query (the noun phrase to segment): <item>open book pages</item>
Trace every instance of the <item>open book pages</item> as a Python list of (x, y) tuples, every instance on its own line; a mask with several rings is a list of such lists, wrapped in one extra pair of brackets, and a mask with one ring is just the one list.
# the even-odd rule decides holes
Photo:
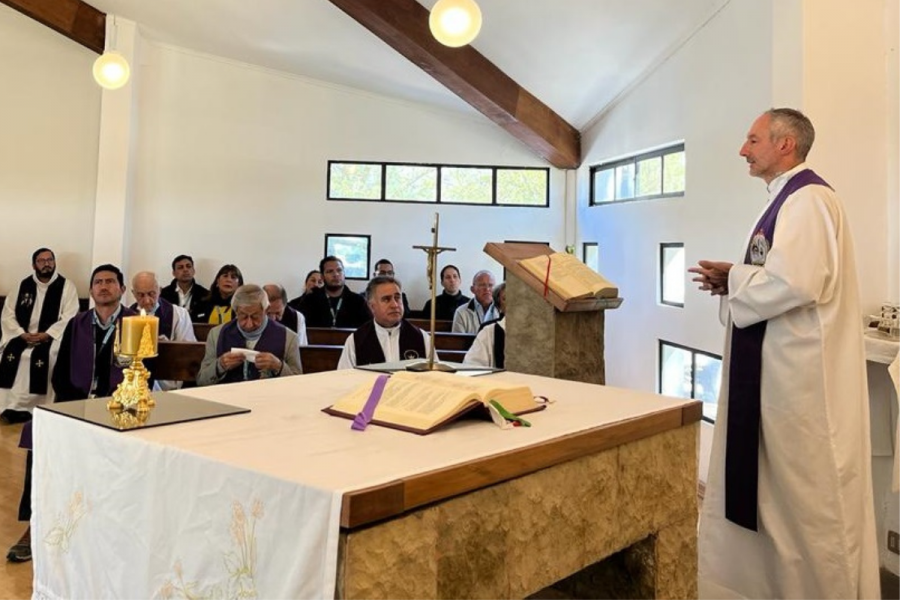
[[(374, 423), (422, 432), (427, 432), (477, 406), (496, 400), (512, 413), (517, 414), (541, 409), (542, 405), (536, 402), (528, 386), (502, 383), (485, 378), (474, 378), (439, 372), (415, 372), (400, 371), (392, 375), (388, 381), (373, 416)], [(368, 382), (336, 402), (326, 412), (352, 418), (363, 409), (374, 384)]]
[[(565, 300), (593, 297), (604, 298), (617, 298), (619, 289), (612, 283), (586, 265), (574, 255), (563, 253), (554, 253), (549, 255), (541, 255), (518, 261), (521, 266), (536, 277), (542, 282), (546, 280), (549, 288)], [(548, 278), (548, 261), (550, 261), (550, 269)]]

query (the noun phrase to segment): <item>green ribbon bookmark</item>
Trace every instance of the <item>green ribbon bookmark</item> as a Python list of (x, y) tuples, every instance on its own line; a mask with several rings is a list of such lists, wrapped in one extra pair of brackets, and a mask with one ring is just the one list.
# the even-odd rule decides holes
[(500, 415), (507, 420), (525, 427), (530, 427), (531, 423), (528, 421), (511, 413), (500, 404), (497, 400), (492, 399), (488, 402), (496, 408)]

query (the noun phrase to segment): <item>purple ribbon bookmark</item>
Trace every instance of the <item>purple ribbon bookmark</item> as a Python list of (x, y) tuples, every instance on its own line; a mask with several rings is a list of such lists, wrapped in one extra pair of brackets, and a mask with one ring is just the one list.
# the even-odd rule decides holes
[(359, 431), (364, 431), (369, 423), (372, 419), (376, 408), (382, 396), (386, 384), (390, 375), (384, 374), (378, 376), (375, 382), (368, 398), (361, 412), (356, 415), (351, 425), (351, 429)]

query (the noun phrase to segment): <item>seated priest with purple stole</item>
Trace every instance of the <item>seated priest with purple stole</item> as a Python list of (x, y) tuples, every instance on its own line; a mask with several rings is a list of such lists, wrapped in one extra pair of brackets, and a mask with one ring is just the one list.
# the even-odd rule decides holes
[(375, 276), (368, 284), (366, 290), (366, 299), (374, 318), (361, 326), (347, 338), (337, 369), (346, 369), (365, 365), (428, 357), (432, 340), (428, 334), (404, 319), (401, 283), (391, 276)]
[[(157, 316), (159, 320), (159, 340), (197, 342), (189, 313), (185, 308), (172, 303), (161, 297), (161, 291), (157, 276), (151, 271), (141, 271), (133, 276), (131, 292), (137, 302), (129, 308), (136, 311), (143, 310), (145, 314)], [(182, 388), (182, 382), (160, 380), (156, 382), (159, 390), (164, 391), (169, 391)], [(153, 372), (153, 358), (145, 363), (148, 369)]]
[(120, 323), (123, 316), (138, 314), (120, 303), (125, 290), (124, 279), (121, 269), (108, 263), (95, 268), (92, 274), (90, 293), (95, 305), (93, 309), (78, 314), (70, 320), (63, 335), (52, 379), (57, 402), (110, 396), (123, 379), (122, 367), (116, 361), (113, 351), (116, 325)]
[(268, 317), (266, 313), (269, 303), (266, 292), (259, 285), (247, 284), (237, 289), (232, 298), (233, 320), (212, 329), (209, 333), (206, 344), (206, 352), (197, 377), (197, 386), (221, 383), (230, 383), (302, 374), (302, 370), (299, 350), (299, 339), (296, 333)]

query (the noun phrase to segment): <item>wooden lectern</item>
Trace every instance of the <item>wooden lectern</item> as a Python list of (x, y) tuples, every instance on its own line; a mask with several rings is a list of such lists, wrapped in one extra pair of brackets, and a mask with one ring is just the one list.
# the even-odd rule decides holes
[(483, 250), (507, 269), (506, 304), (506, 341), (505, 368), (511, 371), (596, 384), (605, 384), (604, 337), (604, 310), (617, 308), (622, 302), (622, 298), (591, 298), (566, 301), (551, 290), (545, 291), (543, 282), (518, 264), (520, 260), (555, 252), (544, 245), (516, 243), (487, 243)]

